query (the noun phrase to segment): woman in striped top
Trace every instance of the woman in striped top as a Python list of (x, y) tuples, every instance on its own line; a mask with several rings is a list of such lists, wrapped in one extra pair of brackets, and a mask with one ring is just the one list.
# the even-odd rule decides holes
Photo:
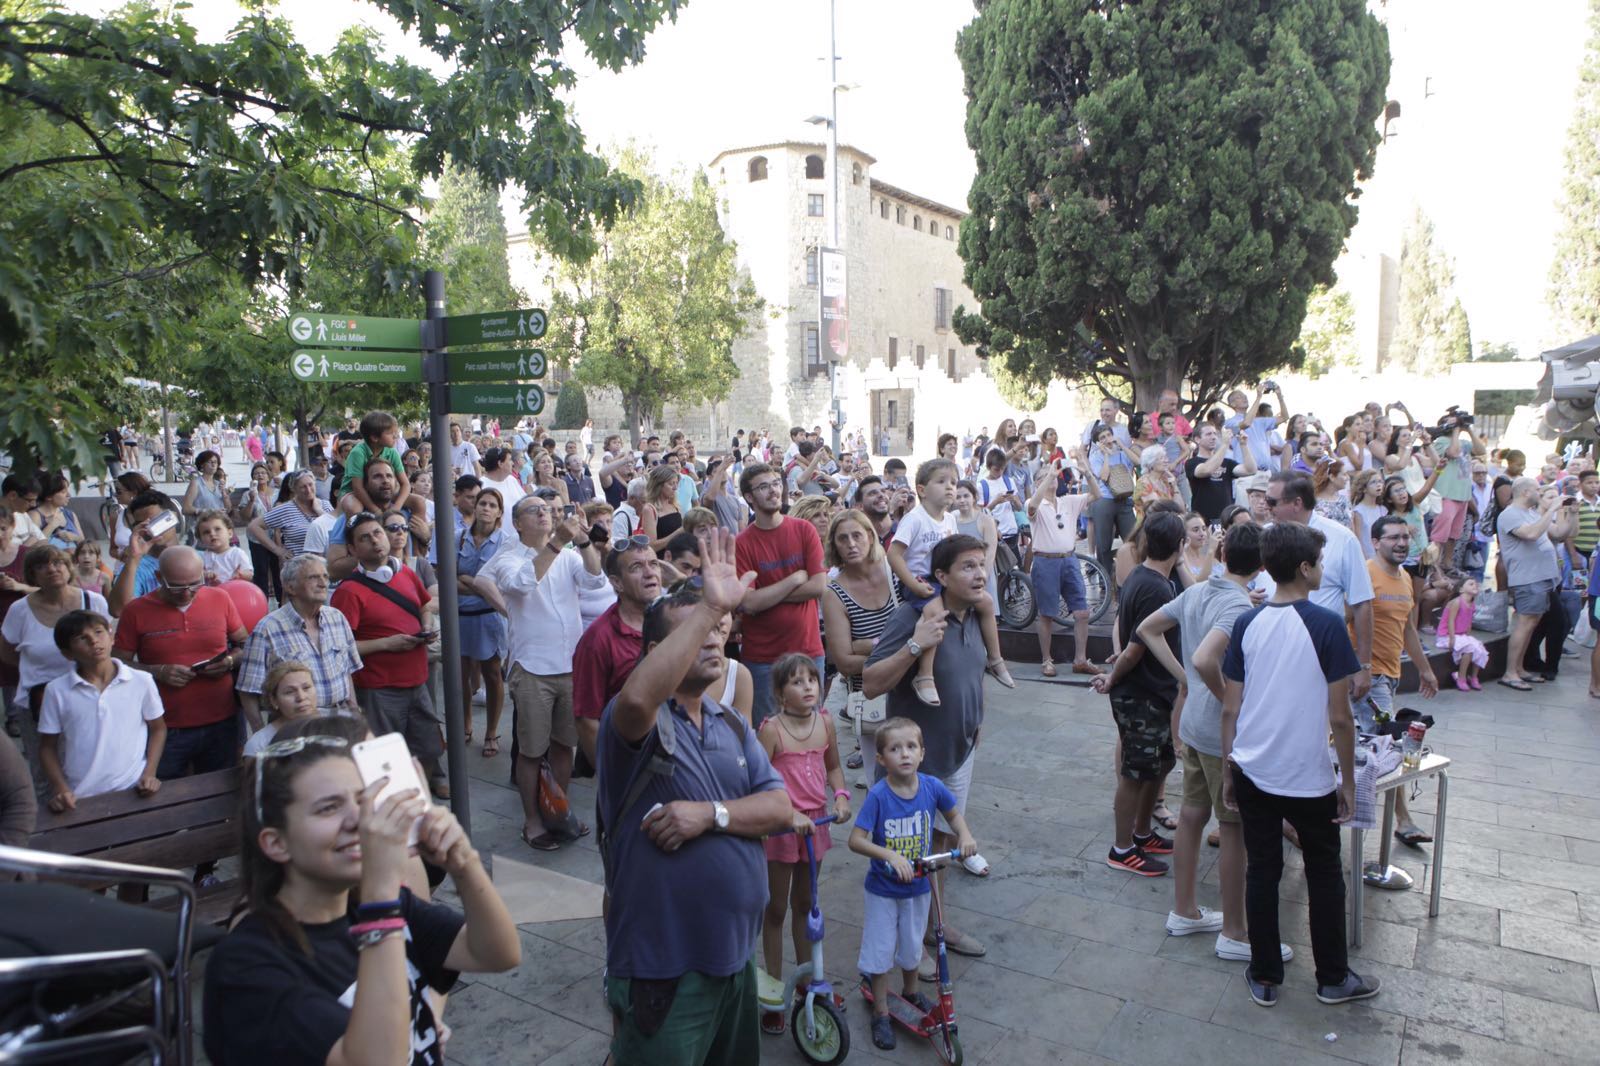
[(832, 594), (821, 597), (826, 648), (829, 660), (848, 683), (849, 693), (862, 691), (861, 672), (867, 658), (898, 603), (883, 552), (870, 519), (859, 509), (844, 510), (833, 517), (824, 540), (824, 557), (833, 574), (827, 587)]
[(285, 561), (303, 553), (305, 540), (312, 523), (324, 513), (324, 505), (317, 495), (315, 478), (309, 470), (300, 470), (285, 476), (276, 505), (264, 515), (252, 519), (247, 528), (250, 534)]

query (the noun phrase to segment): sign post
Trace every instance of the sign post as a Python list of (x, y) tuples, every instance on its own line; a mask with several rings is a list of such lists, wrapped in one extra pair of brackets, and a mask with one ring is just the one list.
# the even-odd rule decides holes
[(422, 381), (422, 356), (416, 352), (371, 351), (364, 352), (322, 349), (296, 351), (291, 358), (291, 371), (301, 380), (323, 382), (345, 381), (418, 383)]

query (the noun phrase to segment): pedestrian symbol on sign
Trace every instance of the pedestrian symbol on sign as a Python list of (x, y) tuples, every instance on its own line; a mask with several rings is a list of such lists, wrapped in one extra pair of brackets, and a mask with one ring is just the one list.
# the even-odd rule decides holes
[(318, 323), (316, 328), (318, 341), (322, 341), (326, 340), (327, 334), (327, 328), (326, 323), (323, 319), (319, 318)]
[(518, 363), (518, 377), (526, 376), (527, 372), (527, 359), (525, 354), (519, 352)]
[(518, 330), (518, 337), (526, 336), (527, 328), (526, 316), (519, 314), (517, 326)]
[(328, 377), (330, 366), (326, 352), (321, 356), (320, 365), (320, 376), (324, 378)]

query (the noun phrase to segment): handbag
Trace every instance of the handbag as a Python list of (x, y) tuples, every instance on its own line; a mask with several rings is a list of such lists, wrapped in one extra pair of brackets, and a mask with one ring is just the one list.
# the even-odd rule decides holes
[(1510, 604), (1508, 592), (1501, 590), (1481, 592), (1474, 607), (1472, 629), (1501, 635), (1508, 631), (1508, 615)]
[(1136, 488), (1136, 481), (1131, 467), (1122, 463), (1116, 463), (1109, 466), (1105, 482), (1114, 499), (1121, 500), (1131, 498)]

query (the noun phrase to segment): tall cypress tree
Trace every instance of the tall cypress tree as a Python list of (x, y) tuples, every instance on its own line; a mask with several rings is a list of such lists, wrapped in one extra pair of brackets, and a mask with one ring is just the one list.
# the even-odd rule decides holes
[(1590, 37), (1581, 68), (1575, 111), (1569, 130), (1566, 151), (1566, 172), (1561, 206), (1562, 220), (1557, 229), (1556, 249), (1551, 270), (1548, 298), (1559, 334), (1551, 339), (1559, 344), (1600, 332), (1600, 0), (1591, 0)]

